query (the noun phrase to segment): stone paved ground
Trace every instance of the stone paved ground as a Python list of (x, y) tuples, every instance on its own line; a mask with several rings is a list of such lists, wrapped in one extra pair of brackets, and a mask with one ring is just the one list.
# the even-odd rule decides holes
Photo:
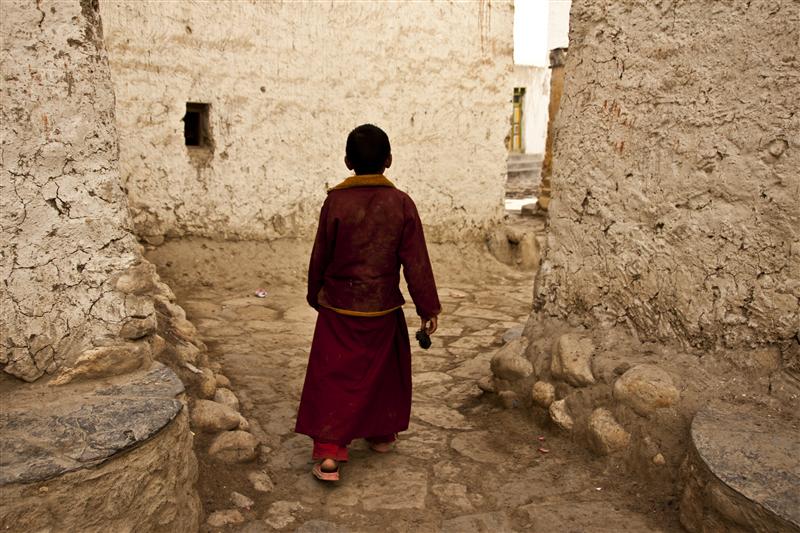
[[(560, 532), (681, 531), (670, 503), (658, 502), (634, 481), (622, 479), (609, 463), (595, 459), (551, 429), (540, 426), (526, 408), (504, 410), (493, 395), (482, 395), (475, 380), (489, 374), (488, 363), (508, 330), (523, 325), (528, 316), (534, 275), (512, 270), (484, 256), (478, 249), (431, 248), (444, 309), (431, 350), (413, 349), (414, 397), (411, 426), (401, 437), (393, 454), (372, 454), (361, 441), (353, 444), (350, 463), (343, 468), (342, 480), (336, 487), (319, 484), (310, 474), (310, 438), (292, 433), (316, 313), (305, 304), (303, 278), (307, 245), (287, 244), (276, 246), (187, 241), (164, 245), (149, 255), (175, 289), (180, 301), (240, 398), (243, 413), (251, 422), (253, 431), (263, 442), (259, 462), (233, 466), (217, 464), (205, 455), (202, 434), (196, 438), (201, 470), (200, 488), (206, 513), (237, 508), (230, 495), (236, 490), (254, 502), (239, 502), (243, 523), (221, 526), (221, 530), (239, 531), (364, 532)], [(419, 325), (411, 306), (405, 307), (411, 335)], [(267, 286), (267, 299), (252, 298), (254, 287)]]

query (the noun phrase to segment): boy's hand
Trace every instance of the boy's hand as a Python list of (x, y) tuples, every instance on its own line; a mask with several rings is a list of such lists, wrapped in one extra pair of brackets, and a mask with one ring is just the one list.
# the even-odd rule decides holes
[(428, 319), (424, 318), (421, 318), (421, 328), (419, 329), (426, 331), (428, 335), (432, 335), (436, 331), (438, 327), (438, 316), (434, 316)]

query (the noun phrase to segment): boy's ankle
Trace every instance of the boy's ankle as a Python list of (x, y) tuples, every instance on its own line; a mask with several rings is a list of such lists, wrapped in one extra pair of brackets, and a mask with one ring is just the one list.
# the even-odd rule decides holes
[(322, 460), (320, 464), (320, 468), (325, 472), (335, 472), (338, 468), (338, 463), (335, 459), (327, 458)]

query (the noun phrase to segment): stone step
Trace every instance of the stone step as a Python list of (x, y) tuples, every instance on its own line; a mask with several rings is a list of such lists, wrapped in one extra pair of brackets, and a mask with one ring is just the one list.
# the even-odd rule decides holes
[(509, 173), (520, 172), (540, 172), (543, 159), (542, 154), (510, 154), (507, 161), (507, 170)]
[(532, 196), (537, 192), (540, 181), (538, 172), (527, 172), (523, 173), (508, 173), (505, 186), (506, 190), (506, 197), (511, 198), (523, 198)]
[(517, 165), (510, 165), (506, 168), (508, 173), (520, 173), (525, 172), (538, 173), (541, 169), (541, 164), (519, 164)]
[(543, 154), (529, 153), (511, 153), (507, 156), (509, 161), (543, 161)]

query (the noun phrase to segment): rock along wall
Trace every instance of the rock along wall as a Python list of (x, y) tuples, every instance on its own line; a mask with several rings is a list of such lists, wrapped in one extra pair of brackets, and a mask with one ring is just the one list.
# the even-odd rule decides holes
[(626, 324), (643, 339), (675, 339), (697, 348), (740, 347), (797, 339), (800, 323), (800, 120), (797, 104), (800, 99), (800, 1), (773, 2), (628, 2), (583, 0), (573, 2), (565, 88), (557, 123), (548, 244), (535, 290), (535, 307), (539, 317), (565, 318), (588, 326)]
[(7, 372), (30, 382), (51, 373), (87, 364), (103, 367), (98, 374), (126, 372), (145, 364), (151, 350), (145, 341), (126, 342), (141, 339), (154, 329), (153, 299), (115, 289), (118, 276), (142, 260), (130, 221), (125, 194), (120, 185), (117, 164), (118, 149), (114, 119), (114, 96), (96, 1), (75, 0), (64, 2), (3, 2), (2, 45), (2, 98), (0, 206), (0, 293), (0, 363)]
[[(481, 0), (470, 2), (237, 2), (234, 10), (227, 3), (109, 1), (100, 3), (116, 91), (122, 178), (129, 195), (137, 233), (154, 243), (166, 236), (188, 235), (261, 239), (300, 235), (315, 223), (326, 189), (348, 176), (343, 161), (346, 133), (360, 123), (373, 122), (385, 129), (392, 140), (395, 164), (386, 174), (414, 197), (433, 238), (452, 238), (481, 228), (501, 219), (506, 155), (503, 141), (511, 112), (511, 90), (513, 2)], [(211, 146), (206, 150), (185, 147), (182, 119), (188, 102), (210, 104)]]

